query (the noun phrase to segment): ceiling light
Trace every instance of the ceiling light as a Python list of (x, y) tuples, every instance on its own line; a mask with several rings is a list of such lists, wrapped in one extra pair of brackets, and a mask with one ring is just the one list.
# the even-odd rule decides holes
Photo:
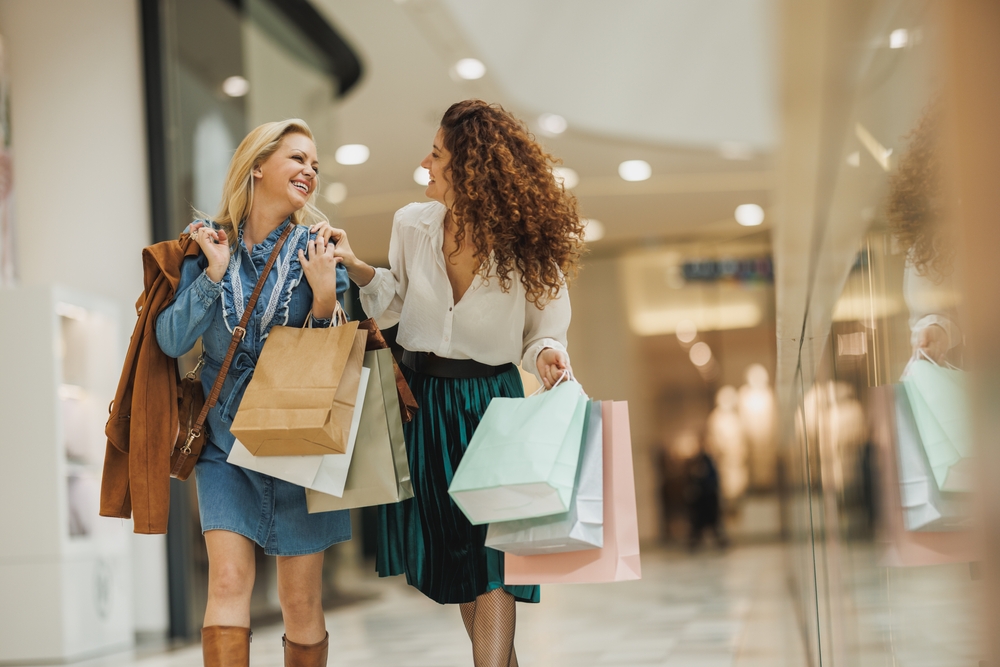
[(425, 168), (419, 165), (413, 173), (413, 180), (418, 184), (422, 186), (426, 186), (430, 183), (430, 178), (429, 171)]
[(323, 192), (323, 195), (326, 200), (333, 204), (340, 204), (347, 198), (347, 188), (345, 184), (340, 182), (335, 182), (326, 186)]
[(454, 69), (455, 73), (461, 78), (467, 80), (474, 80), (482, 78), (485, 74), (486, 70), (485, 65), (477, 59), (473, 58), (465, 58), (460, 60), (455, 64)]
[(699, 367), (705, 366), (712, 360), (712, 353), (708, 344), (702, 341), (694, 344), (689, 351), (689, 357), (693, 364)]
[(651, 167), (648, 162), (641, 160), (628, 160), (620, 164), (618, 168), (618, 172), (621, 178), (627, 181), (643, 181), (649, 179), (651, 175)]
[(846, 158), (846, 162), (849, 166), (856, 167), (860, 167), (860, 154), (859, 150), (849, 154)]
[(567, 121), (561, 116), (556, 114), (544, 113), (538, 117), (537, 121), (539, 127), (543, 134), (550, 136), (554, 136), (562, 134), (568, 128)]
[(720, 154), (724, 159), (731, 160), (750, 160), (753, 156), (753, 148), (748, 144), (740, 142), (724, 142), (719, 145), (718, 149)]
[(599, 220), (583, 218), (581, 222), (584, 226), (584, 241), (589, 243), (597, 241), (603, 238), (605, 234), (605, 227)]
[(231, 76), (224, 80), (222, 87), (223, 92), (230, 97), (242, 97), (248, 94), (250, 87), (250, 83), (245, 77), (238, 76)]
[(735, 218), (738, 223), (743, 226), (759, 226), (763, 221), (765, 216), (762, 207), (756, 204), (744, 204), (738, 206), (735, 210)]
[(336, 162), (343, 165), (357, 165), (365, 163), (370, 156), (370, 152), (367, 146), (360, 144), (347, 144), (341, 146), (336, 150), (335, 157)]
[(554, 167), (552, 171), (555, 178), (556, 182), (563, 185), (565, 189), (573, 189), (579, 182), (579, 177), (576, 171), (570, 168), (564, 167)]
[(677, 323), (676, 329), (675, 333), (679, 341), (683, 343), (691, 343), (697, 335), (697, 327), (693, 321), (686, 319)]
[(909, 42), (909, 32), (905, 29), (896, 29), (890, 33), (889, 43), (890, 41), (890, 48), (897, 49), (903, 48), (907, 46)]

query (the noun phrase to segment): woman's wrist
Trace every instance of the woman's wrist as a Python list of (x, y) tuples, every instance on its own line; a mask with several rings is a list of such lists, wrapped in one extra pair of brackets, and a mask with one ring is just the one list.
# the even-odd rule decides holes
[(376, 270), (366, 263), (360, 260), (356, 260), (352, 265), (345, 265), (347, 269), (349, 278), (360, 287), (368, 285), (374, 278), (376, 274)]
[(314, 295), (312, 306), (312, 315), (314, 319), (328, 320), (332, 318), (335, 308), (336, 299), (334, 298), (331, 302)]
[(214, 267), (210, 265), (205, 271), (206, 275), (212, 282), (217, 283), (221, 282), (225, 274), (226, 267)]

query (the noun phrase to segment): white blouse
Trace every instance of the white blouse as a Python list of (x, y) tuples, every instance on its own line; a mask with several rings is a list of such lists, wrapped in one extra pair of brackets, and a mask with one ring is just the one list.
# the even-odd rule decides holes
[(570, 301), (565, 286), (541, 310), (528, 301), (518, 271), (511, 272), (511, 291), (504, 293), (494, 272), (485, 280), (477, 274), (466, 293), (455, 303), (447, 273), (443, 250), (443, 222), (447, 208), (439, 202), (411, 203), (395, 213), (389, 248), (390, 269), (378, 268), (372, 281), (360, 289), (360, 299), (365, 312), (384, 328), (399, 324), (397, 342), (405, 349), (417, 352), (430, 352), (444, 358), (469, 359), (490, 365), (520, 362), (524, 369), (537, 375), (536, 358), (543, 349), (552, 348), (565, 351), (567, 331), (571, 317)]

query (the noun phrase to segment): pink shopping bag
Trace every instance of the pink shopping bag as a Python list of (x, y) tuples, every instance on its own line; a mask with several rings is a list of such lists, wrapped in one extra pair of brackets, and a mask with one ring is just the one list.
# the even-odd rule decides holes
[(628, 410), (627, 402), (602, 401), (602, 412), (604, 446), (603, 457), (604, 497), (604, 548), (571, 552), (529, 556), (505, 555), (504, 581), (508, 585), (563, 583), (597, 583), (641, 579), (641, 574), (636, 504)]

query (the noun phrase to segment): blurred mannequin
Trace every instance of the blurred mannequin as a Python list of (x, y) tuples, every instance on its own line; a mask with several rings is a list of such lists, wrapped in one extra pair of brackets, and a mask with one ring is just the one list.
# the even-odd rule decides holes
[(716, 407), (708, 418), (707, 431), (708, 451), (714, 455), (718, 468), (722, 497), (728, 503), (738, 500), (746, 491), (749, 479), (747, 463), (747, 442), (738, 410), (739, 394), (734, 387), (728, 385), (721, 388), (716, 395)]
[(765, 367), (760, 364), (751, 364), (746, 371), (746, 384), (739, 389), (738, 410), (743, 430), (749, 443), (750, 483), (754, 489), (770, 489), (774, 487), (776, 471), (776, 450), (774, 438), (775, 404), (774, 396), (769, 384), (769, 375)]
[(845, 469), (850, 475), (857, 468), (853, 463), (859, 455), (859, 449), (868, 439), (867, 422), (863, 407), (856, 397), (853, 387), (844, 382), (828, 381), (813, 386), (806, 395), (804, 401), (805, 422), (808, 438), (818, 444), (822, 466), (822, 482), (825, 488), (831, 488), (843, 493), (845, 482)]

